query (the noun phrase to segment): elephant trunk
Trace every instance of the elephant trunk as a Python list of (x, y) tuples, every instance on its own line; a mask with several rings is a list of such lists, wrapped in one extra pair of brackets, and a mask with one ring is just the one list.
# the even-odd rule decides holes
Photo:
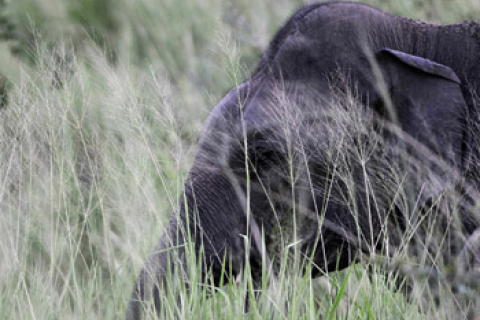
[(180, 213), (172, 217), (167, 231), (150, 257), (137, 280), (127, 311), (127, 320), (133, 320), (144, 319), (146, 314), (155, 314), (159, 316), (163, 311), (163, 300), (166, 295), (180, 295), (176, 283), (190, 278), (189, 270), (197, 270), (191, 267), (197, 262), (201, 263), (202, 277), (211, 274), (217, 286), (222, 276), (230, 276), (225, 273), (231, 270), (233, 275), (237, 274), (242, 266), (245, 255), (243, 239), (241, 235), (246, 233), (246, 218), (241, 201), (242, 197), (238, 193), (235, 184), (226, 173), (219, 169), (213, 170), (194, 166), (186, 183), (184, 194), (180, 199)]
[(159, 314), (161, 310), (161, 295), (160, 297), (161, 288), (166, 288), (168, 280), (167, 271), (173, 273), (174, 270), (184, 271), (185, 264), (184, 259), (185, 252), (182, 229), (178, 228), (177, 217), (173, 216), (171, 219), (168, 230), (162, 237), (159, 244), (156, 248), (138, 277), (127, 308), (127, 320), (137, 320), (147, 318), (145, 315), (149, 313), (155, 313)]

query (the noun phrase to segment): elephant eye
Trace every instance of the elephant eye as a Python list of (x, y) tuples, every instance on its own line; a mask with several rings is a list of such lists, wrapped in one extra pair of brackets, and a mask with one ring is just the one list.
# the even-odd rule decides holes
[(279, 142), (275, 140), (274, 135), (267, 132), (256, 132), (255, 134), (251, 135), (249, 140), (247, 140), (248, 146), (248, 157), (251, 164), (255, 170), (265, 171), (270, 169), (276, 166), (284, 161)]
[(275, 137), (274, 133), (266, 129), (261, 131), (251, 131), (247, 133), (246, 143), (247, 147), (247, 154), (245, 154), (245, 141), (242, 139), (238, 141), (236, 145), (230, 153), (229, 160), (229, 167), (239, 176), (246, 176), (245, 168), (246, 169), (245, 161), (248, 161), (248, 167), (250, 171), (250, 177), (253, 179), (260, 179), (266, 176), (268, 172), (279, 171), (281, 170), (281, 166), (286, 162), (281, 142), (277, 139)]

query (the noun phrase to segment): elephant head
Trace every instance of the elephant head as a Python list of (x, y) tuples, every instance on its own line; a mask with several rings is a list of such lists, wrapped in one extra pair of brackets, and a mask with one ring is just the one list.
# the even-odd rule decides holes
[[(205, 273), (210, 272), (217, 281), (227, 269), (239, 273), (248, 255), (253, 269), (261, 269), (262, 253), (267, 253), (267, 261), (274, 260), (279, 240), (296, 218), (300, 251), (314, 262), (313, 275), (346, 267), (355, 259), (356, 252), (382, 250), (390, 227), (405, 232), (409, 213), (433, 197), (463, 182), (471, 160), (475, 158), (469, 147), (471, 131), (465, 125), (473, 106), (469, 89), (469, 68), (473, 61), (480, 65), (479, 55), (473, 56), (472, 49), (480, 44), (470, 39), (472, 23), (453, 33), (448, 26), (421, 25), (406, 19), (387, 15), (368, 6), (349, 3), (325, 3), (306, 7), (297, 12), (275, 36), (251, 78), (228, 93), (211, 112), (199, 142), (198, 149), (180, 201), (180, 212), (171, 219), (170, 225), (158, 248), (148, 261), (137, 282), (129, 308), (130, 319), (140, 319), (143, 301), (153, 300), (157, 312), (161, 309), (162, 291), (167, 286), (166, 275), (174, 270), (181, 274), (186, 267), (183, 257), (186, 239), (191, 240)], [(461, 43), (460, 36), (468, 47), (465, 58), (440, 51), (451, 43)], [(396, 210), (404, 200), (414, 203), (407, 209)], [(472, 231), (478, 224), (474, 218), (466, 223)], [(250, 247), (244, 237), (252, 239)]]

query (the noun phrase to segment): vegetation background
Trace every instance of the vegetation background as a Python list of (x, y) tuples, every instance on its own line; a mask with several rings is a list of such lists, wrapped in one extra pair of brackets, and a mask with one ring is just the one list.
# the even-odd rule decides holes
[[(295, 10), (308, 1), (293, 0), (0, 0), (0, 319), (122, 319), (136, 277), (160, 235), (167, 220), (175, 209), (204, 119), (223, 94), (247, 77), (275, 32)], [(186, 295), (179, 309), (171, 308), (178, 318), (233, 319), (256, 318), (283, 319), (322, 319), (475, 318), (473, 314), (452, 316), (432, 304), (429, 309), (408, 301), (376, 276), (369, 277), (364, 266), (358, 265), (342, 273), (313, 281), (300, 276), (292, 276), (275, 292), (268, 288), (261, 308), (255, 308), (248, 315), (242, 312), (244, 294), (248, 289), (248, 278), (220, 289), (208, 300), (204, 289)], [(438, 23), (450, 23), (480, 18), (480, 2), (476, 0), (364, 0), (390, 13)], [(288, 314), (277, 312), (282, 301), (290, 302)]]

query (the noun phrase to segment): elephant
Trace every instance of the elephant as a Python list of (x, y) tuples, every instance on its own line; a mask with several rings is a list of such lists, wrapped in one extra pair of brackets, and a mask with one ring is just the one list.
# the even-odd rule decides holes
[[(461, 209), (458, 230), (467, 237), (479, 231), (479, 216), (474, 211), (480, 180), (477, 176), (480, 155), (476, 144), (478, 112), (476, 94), (480, 92), (480, 23), (470, 21), (449, 25), (431, 24), (389, 14), (367, 5), (349, 2), (325, 2), (306, 6), (297, 11), (276, 33), (250, 77), (230, 91), (212, 110), (199, 139), (198, 148), (179, 202), (179, 212), (172, 217), (165, 233), (137, 279), (127, 311), (127, 319), (141, 319), (147, 301), (161, 315), (162, 291), (167, 289), (169, 274), (186, 274), (185, 252), (190, 244), (201, 263), (202, 275), (210, 274), (217, 285), (228, 269), (231, 276), (241, 272), (248, 259), (255, 279), (265, 262), (274, 264), (282, 233), (291, 227), (292, 217), (299, 219), (297, 249), (316, 266), (310, 269), (311, 277), (348, 267), (360, 253), (384, 252), (387, 240), (394, 244), (395, 233), (401, 238), (410, 224), (424, 213), (444, 215), (446, 206), (436, 201), (450, 191), (458, 197)], [(470, 252), (473, 260), (478, 261), (478, 254)], [(466, 246), (456, 245), (458, 254)], [(402, 184), (402, 192), (398, 191), (398, 183)]]

